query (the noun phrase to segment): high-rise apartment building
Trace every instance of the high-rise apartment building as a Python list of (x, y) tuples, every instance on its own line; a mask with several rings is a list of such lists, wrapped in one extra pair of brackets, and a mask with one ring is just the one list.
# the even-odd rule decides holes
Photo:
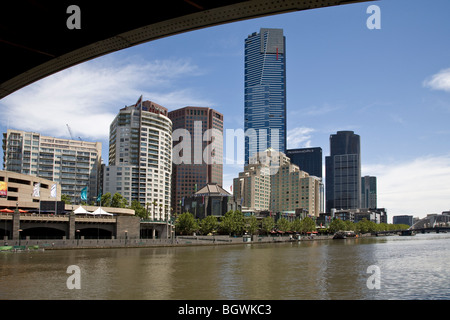
[(360, 136), (351, 131), (338, 131), (337, 134), (330, 135), (330, 156), (326, 156), (326, 211), (331, 213), (331, 209), (356, 209), (360, 208), (361, 202), (361, 167)]
[(151, 101), (142, 101), (142, 96), (136, 104), (122, 108), (110, 126), (109, 153), (109, 165), (104, 168), (104, 188), (103, 193), (120, 194), (131, 204), (132, 200), (137, 200), (144, 206), (148, 207), (152, 219), (167, 219), (166, 213), (170, 215), (171, 204), (170, 193), (172, 165), (172, 122), (168, 117), (166, 108)]
[(361, 208), (368, 208), (373, 209), (377, 208), (377, 181), (375, 176), (365, 176), (361, 178)]
[(290, 159), (283, 153), (274, 150), (270, 148), (265, 151), (257, 154), (250, 158), (250, 164), (246, 165), (243, 172), (239, 172), (239, 177), (234, 179), (233, 184), (233, 188), (234, 196), (237, 202), (241, 201), (243, 207), (250, 208), (257, 211), (269, 210), (273, 213), (293, 212), (297, 209), (302, 209), (312, 215), (318, 217), (320, 212), (321, 199), (320, 185), (321, 187), (321, 179), (314, 176), (310, 176), (307, 172), (303, 171), (296, 165), (291, 163)]
[(285, 39), (282, 29), (261, 28), (259, 33), (252, 33), (245, 41), (245, 76), (244, 129), (246, 134), (245, 143), (245, 164), (249, 164), (249, 158), (254, 154), (265, 150), (270, 147), (278, 151), (285, 152), (286, 146), (286, 58)]
[(211, 108), (203, 107), (189, 106), (169, 112), (168, 116), (171, 120), (173, 124), (173, 147), (172, 186), (172, 201), (174, 210), (181, 214), (181, 210), (183, 198), (189, 197), (207, 184), (215, 183), (222, 186), (223, 180), (223, 114)]
[(59, 183), (61, 187), (61, 193), (70, 196), (72, 203), (81, 203), (81, 191), (87, 187), (87, 202), (95, 201), (99, 192), (100, 185), (99, 180), (101, 164), (101, 152), (102, 146), (100, 142), (93, 142), (65, 139), (46, 136), (34, 132), (30, 132), (8, 129), (6, 133), (3, 133), (3, 166), (5, 170), (48, 179)]

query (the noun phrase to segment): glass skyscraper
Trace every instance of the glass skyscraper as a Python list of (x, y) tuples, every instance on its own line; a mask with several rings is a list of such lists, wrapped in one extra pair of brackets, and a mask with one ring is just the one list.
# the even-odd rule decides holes
[(244, 107), (245, 121), (245, 163), (248, 164), (249, 158), (257, 152), (265, 151), (269, 147), (284, 153), (286, 149), (286, 66), (285, 39), (282, 29), (275, 29), (261, 28), (259, 33), (252, 33), (245, 41), (245, 103)]
[(331, 213), (331, 209), (355, 209), (360, 208), (361, 202), (361, 163), (360, 140), (360, 136), (351, 131), (338, 131), (337, 134), (330, 135), (330, 156), (326, 157), (326, 211)]

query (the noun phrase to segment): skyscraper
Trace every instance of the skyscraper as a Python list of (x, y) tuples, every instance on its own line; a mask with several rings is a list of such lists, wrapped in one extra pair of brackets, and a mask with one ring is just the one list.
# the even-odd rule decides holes
[(375, 176), (365, 176), (361, 178), (361, 208), (368, 208), (373, 209), (377, 208), (377, 181)]
[(285, 40), (282, 29), (275, 29), (261, 28), (259, 33), (252, 33), (245, 41), (245, 78), (244, 129), (246, 134), (245, 143), (245, 163), (248, 164), (249, 158), (254, 154), (265, 150), (270, 147), (278, 151), (285, 152), (286, 146), (286, 63)]
[[(188, 106), (168, 113), (168, 117), (173, 121), (173, 145), (174, 159), (172, 168), (173, 172), (172, 177), (172, 200), (174, 211), (181, 214), (181, 206), (183, 198), (189, 197), (203, 187), (208, 183), (215, 183), (222, 186), (223, 180), (223, 115), (217, 111), (206, 107), (200, 107)], [(187, 136), (187, 140), (178, 136), (177, 130), (181, 130), (181, 134), (185, 132)]]
[(118, 193), (128, 200), (128, 205), (134, 200), (138, 201), (144, 206), (148, 206), (152, 219), (166, 219), (165, 212), (170, 214), (171, 202), (170, 195), (172, 163), (172, 123), (167, 114), (167, 109), (151, 101), (142, 101), (142, 95), (136, 104), (122, 108), (110, 126), (109, 157), (109, 166), (104, 168), (104, 188), (103, 193)]
[(101, 151), (102, 147), (100, 142), (93, 142), (65, 139), (41, 135), (39, 133), (8, 129), (6, 133), (3, 133), (3, 166), (5, 170), (43, 178), (60, 183), (62, 194), (70, 196), (72, 203), (80, 203), (81, 199), (81, 190), (86, 188), (86, 202), (96, 201), (95, 200), (99, 191), (99, 181), (101, 162)]
[(307, 172), (309, 175), (319, 177), (317, 178), (322, 178), (322, 148), (318, 147), (312, 148), (306, 148), (290, 149), (286, 151), (286, 156), (290, 158), (292, 163), (296, 165), (303, 171)]
[(351, 131), (338, 131), (337, 134), (330, 135), (330, 156), (326, 156), (326, 211), (330, 213), (332, 208), (341, 209), (355, 209), (360, 208), (361, 202), (361, 164), (360, 141), (360, 136)]

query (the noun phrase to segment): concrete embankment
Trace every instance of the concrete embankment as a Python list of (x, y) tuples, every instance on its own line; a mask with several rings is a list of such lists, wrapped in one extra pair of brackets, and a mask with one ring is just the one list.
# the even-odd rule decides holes
[[(11, 246), (22, 249), (21, 250), (38, 246), (38, 247), (45, 250), (68, 249), (105, 248), (120, 248), (143, 247), (158, 247), (181, 246), (197, 246), (226, 245), (247, 244), (270, 243), (278, 243), (296, 241), (292, 237), (286, 236), (258, 236), (239, 237), (227, 236), (178, 236), (174, 239), (75, 239), (71, 240), (65, 239), (46, 239), (6, 240), (1, 244), (5, 246)], [(300, 241), (324, 240), (332, 239), (332, 236), (320, 236), (308, 237), (304, 236)]]

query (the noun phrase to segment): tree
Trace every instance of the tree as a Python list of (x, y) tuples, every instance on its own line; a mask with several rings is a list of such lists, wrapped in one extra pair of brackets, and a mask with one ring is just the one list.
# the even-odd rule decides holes
[(178, 216), (176, 223), (176, 230), (181, 233), (179, 234), (184, 234), (188, 235), (193, 233), (194, 231), (198, 230), (198, 224), (194, 217), (192, 213), (188, 212), (185, 212)]
[(259, 227), (258, 222), (256, 217), (252, 215), (252, 216), (245, 218), (245, 228), (248, 233), (252, 234), (252, 235), (256, 233)]
[(291, 227), (292, 231), (297, 232), (303, 232), (302, 229), (302, 225), (303, 225), (301, 221), (302, 220), (298, 218), (296, 219), (291, 223)]
[(141, 218), (147, 218), (147, 212), (145, 208), (141, 205), (139, 201), (135, 200), (133, 200), (130, 207), (128, 208), (135, 210), (135, 215), (140, 217)]
[(69, 195), (65, 194), (61, 194), (61, 201), (62, 201), (66, 204), (71, 204), (71, 197)]
[(242, 234), (244, 227), (244, 217), (242, 212), (230, 210), (225, 215), (222, 219), (221, 224), (220, 222), (220, 227), (223, 231), (224, 232), (230, 234), (230, 235), (235, 234)]
[(126, 207), (128, 203), (127, 199), (124, 198), (121, 194), (117, 193), (116, 192), (112, 198), (111, 203), (111, 207), (120, 208), (126, 208)]
[(101, 202), (100, 200), (101, 206), (107, 207), (110, 207), (111, 205), (111, 193), (108, 192), (108, 193), (103, 194), (101, 197)]
[(313, 219), (309, 217), (306, 217), (301, 220), (301, 232), (303, 233), (312, 232), (316, 230), (316, 226), (314, 221)]
[(262, 220), (262, 231), (263, 231), (267, 234), (268, 234), (274, 229), (275, 225), (275, 223), (273, 217), (269, 216)]
[(345, 221), (343, 221), (339, 219), (334, 219), (330, 224), (329, 228), (330, 232), (334, 233), (341, 230), (345, 230), (346, 226), (344, 222)]
[(290, 228), (290, 224), (289, 221), (285, 218), (281, 218), (277, 221), (276, 225), (278, 230), (286, 232), (287, 230), (288, 232)]
[(199, 222), (199, 228), (201, 233), (206, 234), (212, 233), (212, 232), (216, 230), (218, 226), (218, 222), (216, 217), (211, 215), (206, 217)]

